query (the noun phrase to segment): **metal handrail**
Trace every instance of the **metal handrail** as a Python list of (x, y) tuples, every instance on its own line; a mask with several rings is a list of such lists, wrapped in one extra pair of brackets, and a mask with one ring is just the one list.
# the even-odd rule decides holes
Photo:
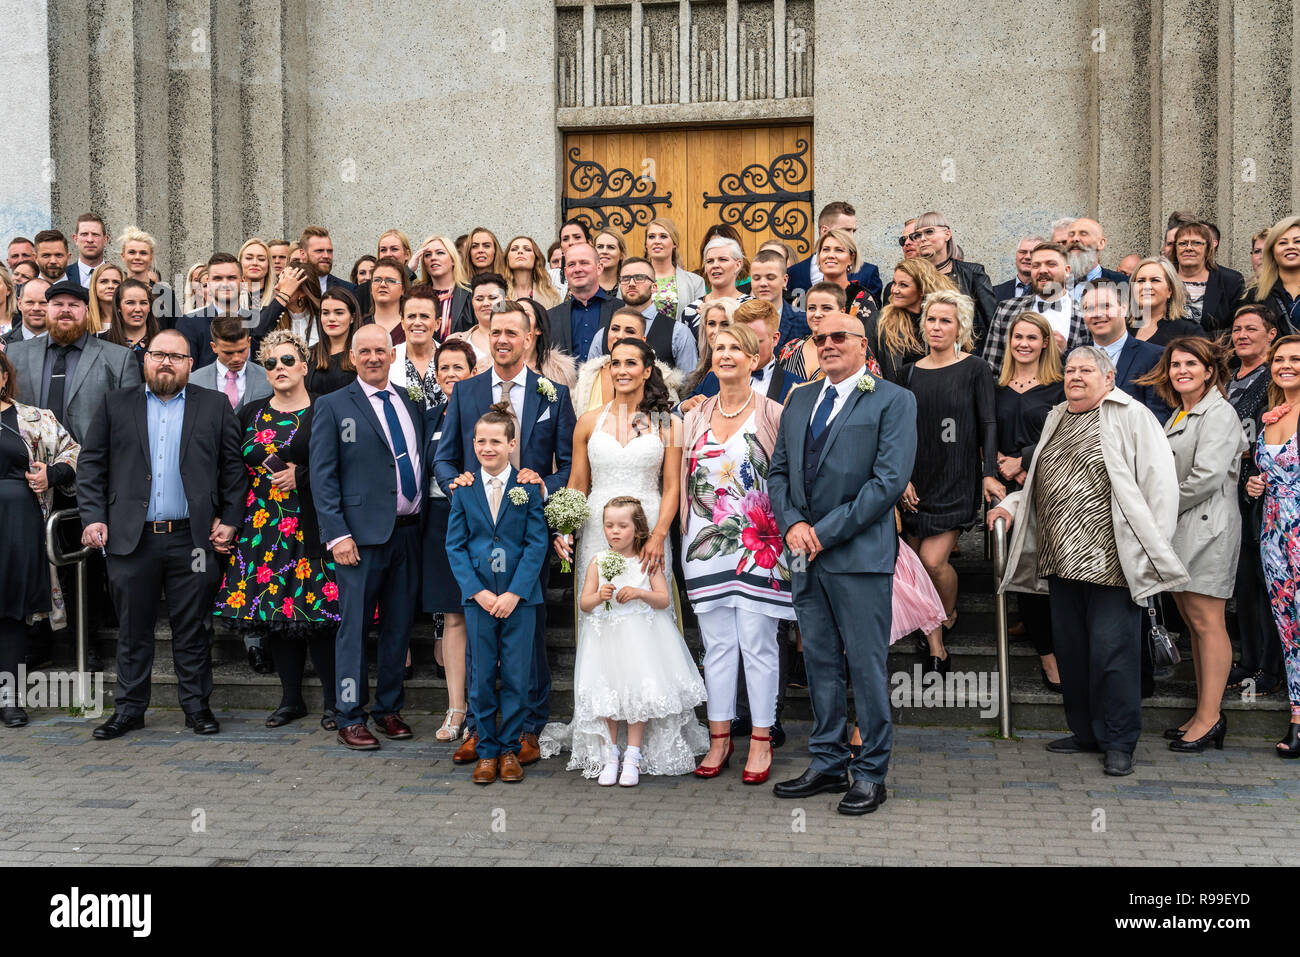
[(56, 530), (60, 522), (72, 519), (79, 520), (78, 509), (63, 509), (50, 513), (45, 526), (46, 554), (49, 562), (56, 566), (76, 565), (76, 582), (75, 621), (77, 680), (74, 684), (74, 704), (84, 708), (87, 704), (89, 696), (87, 665), (86, 590), (85, 558), (90, 554), (92, 548), (85, 546), (76, 551), (64, 553), (60, 551)]
[(1000, 587), (1005, 572), (1007, 560), (1007, 527), (1005, 519), (1000, 518), (993, 523), (992, 534), (994, 569), (994, 588), (1000, 709), (999, 708), (1000, 736), (1008, 740), (1012, 734), (1010, 688), (1009, 640), (1007, 620), (1006, 595)]

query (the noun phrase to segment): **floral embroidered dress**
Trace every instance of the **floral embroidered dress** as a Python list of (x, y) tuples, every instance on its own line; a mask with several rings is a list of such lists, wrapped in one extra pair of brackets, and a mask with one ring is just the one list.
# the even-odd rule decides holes
[(1300, 714), (1300, 573), (1300, 453), (1295, 435), (1280, 446), (1267, 445), (1262, 429), (1255, 448), (1255, 461), (1267, 482), (1260, 533), (1261, 558), (1271, 607), (1282, 644), (1287, 686), (1293, 714)]
[(683, 538), (685, 553), (683, 565), (690, 604), (697, 611), (718, 607), (740, 608), (773, 618), (794, 620), (789, 572), (783, 557), (783, 539), (773, 514), (767, 490), (769, 458), (755, 434), (756, 416), (752, 412), (742, 427), (724, 443), (718, 442), (712, 429), (704, 433), (690, 452), (685, 493), (691, 509)]
[[(268, 403), (246, 428), (241, 451), (251, 479), (246, 514), (217, 597), (215, 616), (232, 619), (258, 632), (272, 627), (319, 626), (338, 622), (340, 618), (333, 561), (308, 557), (300, 522), (301, 498), (298, 490), (283, 492), (273, 487), (270, 470), (263, 464), (268, 455), (280, 451), (283, 461), (289, 458), (284, 453), (301, 426), (300, 413), (276, 411)], [(306, 470), (298, 465), (299, 475)]]

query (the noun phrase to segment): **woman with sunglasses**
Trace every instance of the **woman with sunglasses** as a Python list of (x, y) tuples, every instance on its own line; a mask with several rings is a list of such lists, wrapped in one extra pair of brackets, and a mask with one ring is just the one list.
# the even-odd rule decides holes
[(940, 274), (947, 276), (957, 285), (959, 292), (971, 298), (974, 304), (973, 335), (976, 343), (982, 338), (996, 311), (997, 303), (991, 281), (982, 264), (965, 261), (943, 214), (931, 211), (919, 216), (908, 238), (917, 243), (918, 255), (928, 260)]
[(282, 684), (282, 704), (265, 720), (268, 727), (280, 727), (308, 714), (301, 684), (308, 650), (322, 685), (323, 703), (322, 728), (335, 731), (334, 633), (340, 620), (334, 563), (324, 551), (309, 483), (309, 449), (313, 402), (304, 382), (308, 368), (308, 349), (300, 335), (278, 328), (265, 336), (258, 354), (274, 392), (270, 398), (246, 405), (239, 413), (243, 457), (251, 479), (245, 515), (217, 597), (215, 615), (266, 640)]

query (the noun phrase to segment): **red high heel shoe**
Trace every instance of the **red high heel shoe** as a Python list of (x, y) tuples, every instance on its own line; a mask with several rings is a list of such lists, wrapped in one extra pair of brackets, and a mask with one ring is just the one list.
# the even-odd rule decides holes
[[(765, 783), (768, 779), (771, 770), (773, 754), (769, 750), (769, 766), (760, 772), (751, 772), (747, 770), (742, 773), (742, 783), (748, 785), (756, 785)], [(751, 735), (750, 740), (771, 742), (771, 736), (763, 737)]]
[(693, 771), (694, 775), (700, 778), (713, 778), (719, 775), (722, 769), (727, 768), (734, 749), (734, 745), (731, 740), (730, 731), (722, 733), (709, 735), (712, 739), (724, 738), (728, 739), (727, 749), (721, 764), (717, 766), (708, 766), (701, 764)]

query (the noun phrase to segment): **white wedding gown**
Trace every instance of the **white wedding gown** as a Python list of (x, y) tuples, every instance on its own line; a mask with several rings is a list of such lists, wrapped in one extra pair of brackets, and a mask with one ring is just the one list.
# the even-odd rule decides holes
[[(577, 612), (573, 723), (549, 723), (538, 738), (543, 757), (551, 757), (565, 748), (572, 750), (568, 768), (596, 778), (603, 764), (603, 749), (610, 741), (605, 718), (647, 723), (642, 743), (641, 773), (673, 775), (690, 773), (708, 749), (708, 731), (695, 716), (694, 707), (705, 700), (704, 683), (679, 631), (673, 606), (657, 612), (641, 601), (621, 606), (614, 602), (609, 613), (599, 604), (593, 613)], [(591, 475), (590, 516), (578, 533), (575, 569), (575, 593), (581, 595), (588, 567), (595, 556), (608, 549), (603, 530), (603, 508), (609, 500), (623, 495), (639, 498), (651, 528), (659, 518), (664, 446), (657, 430), (632, 438), (625, 446), (603, 429), (610, 405), (605, 406), (586, 446)], [(648, 579), (635, 562), (615, 583), (648, 588)], [(671, 576), (671, 556), (665, 551), (666, 575)]]

